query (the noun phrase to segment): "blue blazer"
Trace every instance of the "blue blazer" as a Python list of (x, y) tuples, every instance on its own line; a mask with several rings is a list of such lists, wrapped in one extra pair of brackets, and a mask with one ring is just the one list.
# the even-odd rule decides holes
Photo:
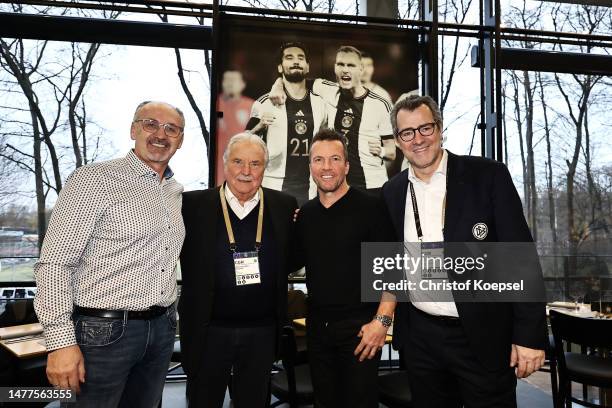
[[(448, 152), (446, 212), (444, 223), (444, 242), (477, 242), (471, 230), (476, 223), (485, 223), (488, 227), (488, 233), (483, 242), (534, 242), (524, 217), (521, 201), (505, 165), (489, 159), (469, 156), (458, 156)], [(547, 334), (545, 303), (524, 303), (457, 303), (457, 310), (470, 345), (486, 368), (494, 370), (508, 366), (512, 344), (538, 349), (545, 349)], [(415, 223), (412, 214), (405, 218), (405, 207), (408, 189), (408, 170), (404, 170), (386, 183), (381, 190), (390, 214), (398, 238), (404, 242), (404, 221)], [(407, 303), (398, 303), (395, 316), (393, 343), (396, 349), (401, 349), (406, 342), (406, 335), (410, 327)]]

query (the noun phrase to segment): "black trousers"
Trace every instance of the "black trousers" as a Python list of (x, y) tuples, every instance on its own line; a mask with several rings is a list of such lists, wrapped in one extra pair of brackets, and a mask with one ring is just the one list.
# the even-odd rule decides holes
[(380, 357), (380, 350), (373, 359), (359, 362), (358, 357), (354, 355), (354, 351), (360, 341), (358, 334), (362, 325), (368, 323), (371, 319), (350, 319), (334, 322), (329, 322), (313, 317), (308, 317), (307, 341), (308, 350), (315, 401), (315, 408), (365, 408), (378, 407), (377, 376)]
[(203, 348), (201, 365), (195, 378), (188, 378), (187, 390), (189, 407), (222, 408), (230, 378), (232, 382), (232, 399), (234, 408), (265, 408), (268, 403), (270, 373), (274, 359), (276, 336), (274, 326), (246, 328), (233, 328), (210, 326)]
[[(513, 368), (508, 367), (494, 372), (485, 369), (470, 346), (462, 325), (437, 320), (410, 306), (408, 342), (404, 345), (403, 352), (415, 408), (451, 408), (464, 406), (468, 408), (516, 408), (516, 377)], [(510, 360), (508, 353), (508, 365)]]

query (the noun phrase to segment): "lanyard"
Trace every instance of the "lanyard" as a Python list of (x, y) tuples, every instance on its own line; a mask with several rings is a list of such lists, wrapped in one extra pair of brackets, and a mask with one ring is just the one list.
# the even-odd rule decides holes
[[(224, 186), (221, 186), (219, 191), (223, 213), (226, 228), (229, 240), (230, 246), (230, 251), (235, 252), (237, 248), (228, 212), (226, 199), (224, 191)], [(264, 198), (263, 191), (260, 186), (258, 191), (260, 197), (257, 228), (255, 247), (257, 252), (261, 246), (262, 235), (263, 219)]]
[[(420, 219), (416, 197), (414, 189), (413, 184), (410, 180), (408, 181), (410, 190), (414, 220), (418, 238), (421, 243), (423, 240), (423, 234), (421, 226)], [(442, 215), (441, 220), (442, 230), (444, 230), (445, 213), (446, 201), (446, 189), (445, 192), (442, 205)]]

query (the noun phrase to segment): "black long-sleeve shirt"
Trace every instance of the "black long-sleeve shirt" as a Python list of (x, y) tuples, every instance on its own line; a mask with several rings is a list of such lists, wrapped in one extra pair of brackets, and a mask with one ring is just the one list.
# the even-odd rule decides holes
[(309, 316), (319, 316), (331, 321), (373, 315), (377, 307), (377, 303), (361, 303), (361, 276), (360, 255), (362, 242), (395, 242), (395, 236), (389, 215), (383, 201), (354, 188), (350, 188), (348, 192), (330, 207), (326, 209), (316, 197), (302, 206), (297, 220), (298, 252), (306, 268), (306, 280), (308, 291)]

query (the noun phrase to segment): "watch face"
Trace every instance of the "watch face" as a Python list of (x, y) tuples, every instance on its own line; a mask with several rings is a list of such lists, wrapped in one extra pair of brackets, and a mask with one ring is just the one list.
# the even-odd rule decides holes
[(377, 315), (375, 318), (381, 322), (385, 327), (390, 327), (392, 323), (392, 318), (388, 316), (381, 315)]

